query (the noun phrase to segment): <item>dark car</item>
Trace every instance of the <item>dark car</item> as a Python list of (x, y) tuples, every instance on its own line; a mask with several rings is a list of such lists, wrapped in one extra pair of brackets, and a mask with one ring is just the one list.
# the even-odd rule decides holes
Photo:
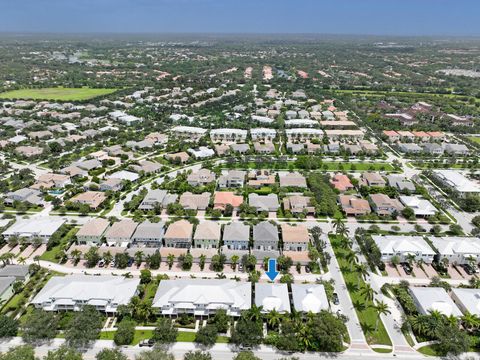
[(405, 263), (401, 263), (402, 267), (407, 275), (410, 275), (411, 274), (413, 270), (411, 266), (409, 265), (411, 264)]
[(472, 275), (478, 272), (478, 269), (476, 267), (469, 264), (465, 264), (461, 266), (463, 267), (463, 268), (468, 275)]
[(155, 343), (153, 339), (144, 339), (146, 340), (142, 340), (139, 344), (140, 347), (153, 347)]
[(333, 296), (333, 301), (334, 305), (339, 305), (339, 298), (337, 293), (333, 293), (332, 298)]

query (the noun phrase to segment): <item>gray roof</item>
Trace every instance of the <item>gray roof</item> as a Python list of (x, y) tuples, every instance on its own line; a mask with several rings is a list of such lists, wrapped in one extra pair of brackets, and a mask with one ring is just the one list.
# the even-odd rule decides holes
[(288, 292), (287, 284), (271, 283), (255, 283), (255, 303), (258, 307), (262, 306), (263, 312), (267, 313), (275, 309), (277, 311), (281, 313), (284, 312), (290, 312), (290, 302)]
[(0, 297), (12, 284), (12, 283), (16, 281), (15, 277), (3, 277), (1, 278), (0, 279)]
[(278, 234), (278, 230), (277, 226), (267, 221), (263, 221), (253, 227), (253, 237), (254, 241), (277, 241), (278, 243), (279, 238)]
[(6, 266), (0, 269), (0, 277), (14, 277), (18, 279), (19, 278), (25, 278), (29, 273), (29, 266), (27, 265), (6, 265)]
[(134, 235), (132, 237), (133, 239), (140, 238), (144, 239), (147, 238), (158, 239), (162, 239), (164, 234), (164, 228), (165, 222), (153, 223), (146, 221), (140, 224), (139, 224), (135, 231)]
[(389, 175), (388, 177), (387, 175), (388, 184), (391, 186), (396, 188), (400, 190), (404, 190), (415, 191), (415, 186), (413, 182), (409, 180), (402, 176), (394, 175)]
[(278, 197), (276, 194), (260, 195), (259, 195), (255, 193), (250, 193), (248, 197), (249, 205), (254, 207), (261, 211), (269, 211), (273, 209), (277, 210), (279, 206)]
[(225, 225), (223, 237), (223, 240), (226, 241), (231, 240), (229, 241), (242, 240), (249, 241), (250, 226), (243, 224), (245, 223), (239, 222), (232, 222), (232, 223)]

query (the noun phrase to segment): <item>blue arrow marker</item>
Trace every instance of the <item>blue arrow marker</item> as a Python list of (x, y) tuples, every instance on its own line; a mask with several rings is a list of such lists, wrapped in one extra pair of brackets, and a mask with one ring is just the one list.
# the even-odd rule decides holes
[(268, 264), (268, 270), (266, 273), (270, 280), (272, 281), (276, 280), (275, 279), (279, 273), (276, 269), (277, 265), (277, 261), (274, 257), (273, 259), (269, 259)]

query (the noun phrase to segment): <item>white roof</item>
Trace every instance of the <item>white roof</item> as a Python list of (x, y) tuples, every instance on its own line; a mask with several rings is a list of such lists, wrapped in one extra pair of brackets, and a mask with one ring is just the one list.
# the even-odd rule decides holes
[(173, 127), (172, 130), (173, 132), (186, 133), (191, 133), (204, 134), (208, 131), (205, 129), (196, 127), (182, 126), (175, 126), (177, 127)]
[(123, 180), (136, 181), (139, 177), (139, 175), (133, 172), (123, 170), (116, 172), (108, 176), (109, 179), (118, 179)]
[(36, 217), (38, 218), (26, 219), (20, 219), (9, 228), (3, 232), (3, 235), (8, 236), (16, 235), (25, 236), (34, 236), (49, 237), (59, 229), (66, 221), (62, 219), (53, 218), (49, 217)]
[(410, 287), (409, 289), (417, 305), (419, 311), (423, 314), (427, 314), (432, 311), (438, 311), (443, 314), (447, 316), (453, 315), (454, 316), (462, 316), (462, 314), (451, 298), (450, 298), (444, 288), (440, 287)]
[(314, 126), (319, 125), (319, 122), (317, 120), (301, 119), (293, 119), (289, 120), (285, 120), (285, 126), (289, 127), (300, 126)]
[(304, 134), (308, 134), (320, 136), (323, 136), (324, 132), (324, 131), (320, 129), (308, 128), (296, 128), (292, 129), (286, 129), (285, 132), (287, 135)]
[(469, 179), (459, 172), (454, 170), (435, 170), (434, 172), (441, 178), (450, 186), (455, 188), (458, 191), (463, 193), (470, 192), (475, 193), (480, 192), (480, 186), (475, 182)]
[(406, 206), (410, 207), (414, 211), (415, 215), (434, 215), (438, 211), (433, 204), (429, 201), (425, 199), (421, 198), (417, 196), (400, 196), (399, 198), (402, 203)]
[(288, 292), (287, 284), (269, 283), (255, 283), (255, 303), (257, 307), (263, 307), (262, 311), (265, 313), (275, 310), (281, 313), (284, 312), (290, 312), (290, 302)]
[(320, 284), (292, 284), (291, 287), (292, 291), (293, 303), (295, 310), (303, 312), (308, 312), (317, 313), (323, 310), (329, 310), (329, 305), (325, 290), (324, 285)]
[(224, 279), (177, 279), (175, 280), (162, 280), (160, 283), (153, 301), (152, 307), (157, 308), (161, 308), (168, 305), (179, 308), (196, 308), (199, 303), (210, 309), (223, 308), (227, 309), (234, 308), (241, 310), (249, 309), (251, 306), (251, 284), (248, 282), (240, 282)]
[(263, 123), (270, 123), (274, 122), (274, 119), (270, 118), (266, 116), (263, 116), (253, 115), (251, 116), (252, 120), (257, 121)]
[(468, 237), (430, 237), (431, 242), (441, 255), (453, 255), (457, 254), (466, 255), (480, 255), (480, 239), (476, 238)]
[(375, 242), (377, 246), (382, 254), (398, 254), (396, 253), (405, 254), (409, 254), (409, 253), (421, 255), (429, 255), (434, 256), (435, 252), (421, 236), (405, 236), (401, 235), (397, 236), (389, 236), (373, 235), (372, 238)]
[(122, 276), (113, 276), (107, 275), (99, 276), (77, 275), (68, 275), (64, 277), (55, 276), (51, 278), (45, 286), (35, 297), (32, 301), (33, 304), (42, 305), (47, 302), (55, 304), (71, 304), (80, 301), (88, 302), (89, 304), (93, 304), (97, 301), (101, 301), (104, 303), (109, 303), (116, 306), (122, 304), (126, 305), (135, 294), (138, 286), (140, 282), (139, 278), (126, 279)]
[(240, 129), (224, 128), (221, 128), (217, 129), (212, 129), (210, 132), (211, 135), (233, 134), (241, 135), (243, 136), (247, 136), (248, 131), (246, 130)]
[(452, 291), (456, 298), (456, 301), (459, 302), (462, 307), (471, 314), (476, 314), (474, 315), (480, 316), (480, 289), (460, 288), (453, 288)]

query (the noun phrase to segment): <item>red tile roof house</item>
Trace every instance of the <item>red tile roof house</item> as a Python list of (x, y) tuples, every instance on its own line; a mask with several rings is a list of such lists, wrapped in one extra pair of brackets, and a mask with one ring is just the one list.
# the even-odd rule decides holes
[(388, 139), (388, 141), (392, 143), (400, 140), (400, 136), (399, 135), (396, 131), (390, 130), (384, 130), (383, 133)]
[(369, 194), (369, 203), (371, 204), (372, 208), (377, 215), (384, 216), (392, 215), (395, 212), (399, 213), (405, 207), (396, 199), (392, 199), (388, 196), (384, 194), (379, 193), (377, 194)]
[(443, 132), (435, 131), (431, 132), (427, 132), (427, 134), (430, 136), (432, 140), (444, 140), (446, 136), (445, 135)]
[(414, 141), (415, 137), (410, 131), (400, 130), (396, 132), (400, 135), (400, 140), (404, 141), (405, 140), (409, 140)]
[(346, 215), (351, 215), (356, 216), (369, 214), (371, 211), (369, 203), (367, 200), (361, 199), (351, 195), (339, 195), (339, 202), (342, 208)]
[(343, 192), (354, 189), (354, 187), (349, 178), (349, 177), (343, 174), (335, 174), (331, 180), (330, 179), (330, 183), (334, 186), (334, 188), (340, 191), (341, 192)]
[(427, 133), (423, 131), (414, 131), (411, 133), (413, 133), (417, 140), (424, 141), (424, 142), (430, 140), (430, 135)]
[(214, 197), (214, 209), (219, 209), (223, 211), (224, 211), (227, 204), (233, 205), (232, 206), (234, 210), (238, 210), (241, 204), (243, 204), (243, 197), (240, 195), (236, 195), (232, 192), (225, 192), (221, 191), (219, 192), (215, 192)]

